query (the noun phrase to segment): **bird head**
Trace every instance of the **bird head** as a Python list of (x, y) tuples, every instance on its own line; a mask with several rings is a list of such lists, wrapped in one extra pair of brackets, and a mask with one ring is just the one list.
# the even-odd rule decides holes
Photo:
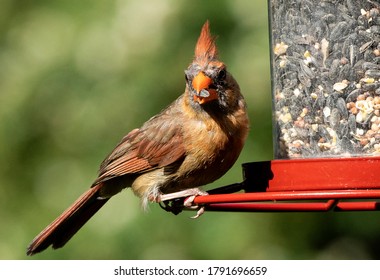
[(209, 23), (207, 20), (202, 29), (195, 48), (195, 54), (194, 59), (185, 72), (186, 84), (191, 104), (195, 106), (208, 107), (220, 107), (227, 109), (235, 104), (238, 99), (236, 95), (240, 96), (240, 90), (235, 80), (228, 72), (224, 63), (219, 60), (218, 55), (218, 51), (215, 42), (215, 38), (210, 34)]

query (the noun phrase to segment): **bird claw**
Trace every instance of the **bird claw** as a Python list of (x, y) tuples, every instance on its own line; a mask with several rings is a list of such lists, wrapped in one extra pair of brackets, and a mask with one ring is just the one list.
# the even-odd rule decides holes
[(200, 217), (200, 216), (204, 214), (205, 210), (205, 208), (203, 205), (202, 208), (201, 206), (197, 212), (197, 214), (189, 218), (193, 219), (196, 219)]
[(205, 211), (205, 207), (203, 206), (199, 207), (198, 205), (194, 205), (193, 203), (195, 199), (196, 196), (201, 195), (208, 195), (208, 193), (200, 191), (198, 194), (194, 195), (193, 195), (189, 197), (184, 200), (184, 206), (190, 209), (198, 209), (197, 213), (196, 215), (191, 217), (193, 219), (195, 219), (201, 216)]
[(159, 195), (156, 200), (158, 202), (164, 202), (170, 200), (181, 198), (185, 198), (183, 205), (184, 206), (189, 209), (198, 209), (197, 214), (191, 218), (195, 219), (196, 218), (200, 217), (205, 211), (205, 207), (196, 205), (193, 203), (195, 199), (196, 196), (200, 196), (208, 195), (208, 193), (203, 191), (198, 188), (191, 188), (193, 189), (189, 189), (173, 193)]

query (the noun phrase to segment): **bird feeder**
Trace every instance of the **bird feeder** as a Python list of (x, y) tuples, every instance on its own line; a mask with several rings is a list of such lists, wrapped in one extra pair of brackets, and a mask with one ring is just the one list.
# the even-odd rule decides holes
[[(268, 0), (271, 58), (274, 152), (274, 161), (247, 163), (243, 165), (244, 182), (210, 191), (210, 195), (196, 197), (194, 201), (197, 205), (204, 205), (206, 210), (221, 211), (317, 211), (380, 210), (380, 181), (378, 177), (380, 173), (380, 5), (379, 1), (347, 0), (342, 1)], [(245, 191), (231, 194), (232, 191)]]

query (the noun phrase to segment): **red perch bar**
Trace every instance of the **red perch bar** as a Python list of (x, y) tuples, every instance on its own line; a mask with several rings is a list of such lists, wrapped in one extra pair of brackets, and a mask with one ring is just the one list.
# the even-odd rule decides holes
[(380, 172), (380, 157), (358, 158), (337, 158), (277, 160), (262, 162), (247, 163), (243, 165), (244, 181), (240, 186), (246, 192), (223, 194), (213, 194), (206, 196), (199, 196), (195, 198), (194, 203), (200, 205), (204, 205), (207, 211), (269, 212), (325, 211), (372, 211), (380, 209), (380, 183), (377, 177)]

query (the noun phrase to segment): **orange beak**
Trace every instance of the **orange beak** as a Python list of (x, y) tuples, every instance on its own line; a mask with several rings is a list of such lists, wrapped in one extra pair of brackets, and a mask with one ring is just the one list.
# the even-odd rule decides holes
[(212, 79), (206, 76), (203, 72), (199, 72), (194, 78), (192, 82), (192, 85), (195, 90), (197, 94), (193, 96), (195, 101), (202, 105), (203, 104), (216, 99), (218, 98), (218, 95), (216, 90), (208, 87), (213, 84), (212, 83)]

